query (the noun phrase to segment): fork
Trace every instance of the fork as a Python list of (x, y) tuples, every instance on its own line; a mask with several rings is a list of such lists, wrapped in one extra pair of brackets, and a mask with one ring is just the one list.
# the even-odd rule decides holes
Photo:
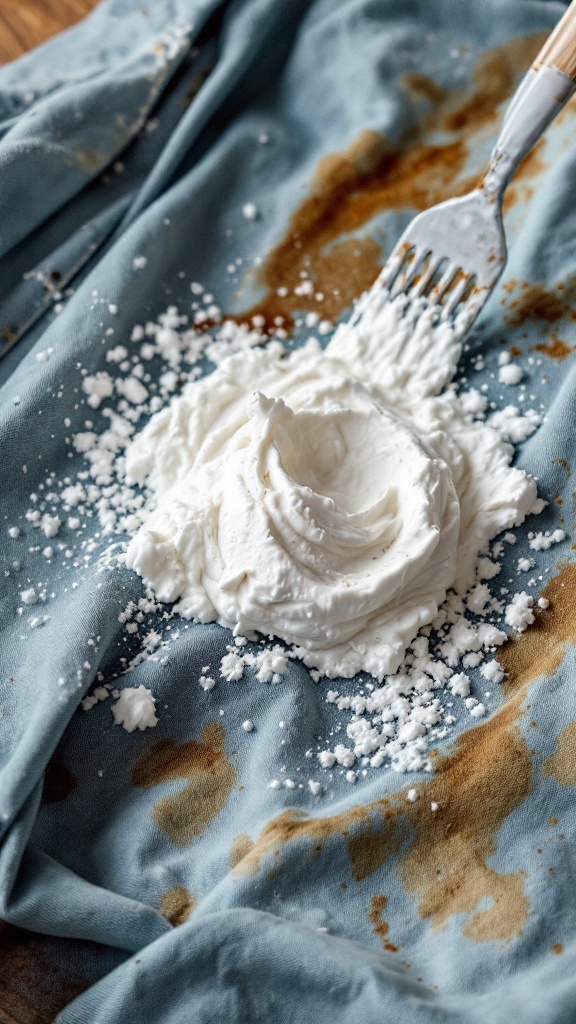
[(467, 195), (443, 202), (416, 216), (405, 230), (371, 289), (365, 295), (358, 305), (353, 319), (357, 320), (374, 298), (380, 302), (405, 296), (404, 316), (418, 316), (427, 311), (433, 322), (449, 322), (457, 337), (462, 337), (474, 322), (504, 269), (507, 253), (502, 217), (502, 206), (504, 193), (517, 167), (571, 96), (576, 86), (576, 0), (573, 1), (546, 42), (512, 98), (487, 167), (477, 187)]

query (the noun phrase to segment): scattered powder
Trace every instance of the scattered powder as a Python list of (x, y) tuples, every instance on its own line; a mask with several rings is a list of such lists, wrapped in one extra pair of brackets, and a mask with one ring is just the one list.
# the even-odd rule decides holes
[[(433, 621), (450, 588), (464, 594), (476, 580), (478, 554), (497, 533), (522, 522), (536, 498), (535, 484), (526, 474), (509, 466), (511, 452), (493, 430), (471, 419), (452, 392), (440, 393), (452, 376), (460, 348), (448, 325), (436, 329), (426, 312), (414, 323), (404, 316), (403, 301), (386, 302), (381, 295), (364, 305), (351, 323), (341, 326), (324, 353), (314, 341), (287, 355), (277, 343), (228, 358), (206, 380), (191, 382), (131, 440), (125, 451), (125, 482), (145, 488), (148, 515), (127, 549), (126, 566), (136, 569), (161, 602), (175, 602), (178, 614), (205, 622), (216, 621), (238, 632), (278, 637), (293, 646), (292, 654), (325, 677), (349, 677), (366, 670), (379, 681), (397, 670), (417, 630)], [(476, 601), (489, 599), (480, 587)]]
[(508, 364), (501, 366), (499, 372), (499, 382), (508, 385), (516, 385), (520, 383), (524, 375), (522, 368), (517, 364), (509, 363)]
[(256, 220), (259, 212), (257, 207), (253, 202), (248, 202), (242, 206), (242, 213), (245, 219), (250, 220)]
[(150, 691), (145, 686), (141, 685), (137, 687), (127, 687), (120, 691), (118, 699), (112, 707), (112, 711), (116, 725), (122, 725), (127, 732), (132, 732), (136, 729), (143, 730), (150, 727), (154, 727), (159, 723), (155, 713), (155, 699)]
[[(281, 322), (272, 340), (261, 322), (249, 326), (223, 321), (214, 300), (197, 281), (192, 283), (193, 315), (189, 318), (172, 305), (153, 322), (134, 326), (128, 343), (108, 349), (108, 370), (81, 376), (86, 405), (98, 411), (98, 424), (86, 419), (66, 440), (85, 462), (73, 477), (47, 479), (44, 493), (32, 496), (26, 523), (54, 538), (64, 523), (79, 538), (44, 549), (44, 557), (83, 567), (96, 557), (100, 572), (126, 564), (126, 535), (131, 536), (129, 564), (149, 531), (160, 525), (156, 554), (173, 566), (161, 586), (138, 564), (151, 585), (139, 602), (129, 602), (118, 618), (137, 652), (121, 660), (126, 674), (143, 660), (161, 661), (171, 635), (158, 625), (158, 612), (172, 629), (165, 602), (180, 599), (176, 610), (196, 618), (219, 619), (237, 632), (216, 670), (205, 665), (197, 682), (207, 693), (219, 684), (280, 683), (294, 658), (313, 666), (312, 677), (358, 673), (351, 696), (328, 689), (325, 701), (334, 707), (335, 727), (307, 753), (323, 769), (337, 771), (352, 785), (365, 770), (386, 765), (399, 772), (433, 770), (426, 750), (450, 733), (459, 704), (476, 719), (488, 708), (472, 696), (468, 669), (480, 667), (480, 677), (498, 685), (505, 673), (493, 654), (506, 638), (501, 622), (520, 632), (533, 620), (534, 599), (525, 593), (496, 597), (487, 582), (498, 576), (504, 543), (489, 540), (545, 507), (529, 477), (510, 467), (510, 446), (533, 434), (543, 417), (511, 406), (487, 415), (488, 398), (474, 387), (458, 394), (448, 388), (460, 350), (448, 330), (434, 332), (424, 318), (414, 325), (401, 318), (401, 307), (362, 306), (350, 325), (342, 326), (324, 353), (315, 341), (288, 355), (278, 341), (286, 336)], [(131, 732), (158, 724), (151, 692), (141, 686), (114, 691), (113, 720)], [(267, 523), (295, 540), (295, 553), (280, 572), (262, 557), (261, 539), (270, 555)], [(184, 559), (186, 579), (177, 581), (179, 556), (173, 516), (181, 514), (182, 544), (211, 570), (202, 578)], [(214, 514), (228, 538), (216, 557), (206, 562), (208, 529)], [(408, 559), (409, 571), (392, 602), (385, 597), (394, 587), (394, 556)], [(533, 551), (544, 550), (564, 539), (564, 531), (529, 535)], [(98, 685), (81, 704), (88, 711), (109, 696), (111, 685)], [(23, 605), (46, 599), (41, 585), (20, 591)], [(229, 545), (236, 519), (245, 531), (245, 547)], [(218, 367), (203, 383), (197, 364), (204, 357)], [(307, 325), (323, 337), (333, 324), (313, 317)], [(270, 789), (295, 789), (294, 779), (272, 779)], [(408, 474), (398, 473), (395, 453), (407, 453)], [(95, 536), (80, 539), (91, 518), (98, 526)], [(396, 601), (401, 596), (405, 622), (399, 627)], [(268, 602), (277, 603), (282, 612), (272, 622)], [(317, 797), (321, 783), (309, 778), (308, 790)], [(173, 471), (171, 498), (161, 490)], [(175, 512), (173, 498), (184, 496), (184, 510)], [(179, 414), (187, 422), (184, 436), (176, 428)], [(514, 545), (517, 535), (506, 531), (502, 541)], [(212, 460), (226, 472), (210, 476)], [(48, 616), (34, 616), (29, 627), (40, 625)], [(427, 493), (434, 483), (438, 492), (432, 502)], [(248, 490), (250, 503), (235, 501)], [(148, 373), (152, 360), (163, 369)], [(153, 416), (138, 434), (140, 420)], [(379, 544), (384, 557), (371, 557)], [(303, 295), (312, 283), (302, 278)], [(311, 592), (320, 577), (323, 589)]]
[(563, 542), (566, 538), (566, 534), (564, 530), (560, 529), (556, 529), (551, 534), (547, 532), (545, 533), (540, 532), (534, 535), (529, 535), (529, 542), (530, 548), (536, 551), (541, 550), (548, 550), (552, 545)]
[(515, 594), (506, 609), (505, 614), (505, 622), (514, 629), (521, 632), (534, 622), (534, 615), (533, 610), (534, 598), (523, 591)]

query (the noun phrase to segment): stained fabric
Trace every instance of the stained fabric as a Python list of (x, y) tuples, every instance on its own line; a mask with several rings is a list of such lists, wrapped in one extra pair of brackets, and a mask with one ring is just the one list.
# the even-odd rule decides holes
[[(295, 1021), (336, 1024), (474, 1022), (570, 1023), (576, 1016), (573, 867), (576, 706), (574, 687), (576, 570), (572, 551), (575, 378), (575, 104), (568, 107), (518, 173), (506, 200), (509, 267), (467, 344), (458, 372), (500, 408), (510, 403), (545, 414), (544, 423), (518, 450), (517, 464), (534, 474), (547, 505), (535, 528), (567, 531), (567, 541), (539, 554), (530, 592), (551, 602), (527, 632), (501, 649), (508, 680), (485, 698), (486, 681), (472, 669), (473, 694), (486, 702), (488, 714), (478, 725), (460, 706), (453, 731), (437, 745), (436, 772), (402, 776), (384, 767), (359, 772), (355, 785), (305, 755), (343, 721), (304, 666), (294, 662), (278, 684), (260, 682), (249, 666), (242, 682), (197, 686), (206, 665), (216, 674), (231, 634), (216, 624), (176, 625), (167, 650), (125, 671), (133, 651), (118, 615), (145, 594), (141, 579), (112, 560), (95, 518), (81, 538), (94, 541), (88, 562), (64, 524), (49, 562), (28, 519), (32, 492), (44, 500), (49, 474), (71, 478), (84, 467), (69, 438), (90, 420), (103, 429), (103, 411), (87, 407), (81, 373), (106, 370), (108, 349), (129, 342), (133, 325), (155, 319), (171, 304), (189, 313), (198, 280), (227, 315), (284, 319), (294, 345), (308, 338), (307, 311), (336, 323), (371, 281), (412, 213), (471, 186), (486, 161), (508, 99), (565, 6), (543, 0), (234, 0), (228, 2), (105, 0), (86, 21), (0, 72), (0, 496), (0, 816), (0, 915), (7, 925), (0, 988), (21, 1020), (58, 1018), (63, 1024)], [(159, 721), (156, 728), (128, 733), (114, 722), (108, 699), (86, 712), (79, 703), (101, 681), (152, 689)], [(528, 549), (529, 520), (504, 555), (501, 585), (520, 590), (516, 562)], [(527, 371), (521, 390), (498, 384), (498, 355), (507, 348)], [(305, 271), (322, 299), (293, 293)], [(46, 598), (30, 610), (19, 595), (31, 586)], [(358, 681), (336, 681), (340, 693), (354, 694)], [(268, 782), (287, 777), (296, 788), (271, 789)], [(29, 626), (31, 613), (48, 617), (40, 629)], [(257, 204), (254, 220), (242, 214), (245, 203)], [(421, 799), (407, 802), (407, 788), (417, 786)], [(307, 780), (321, 780), (321, 795), (312, 794)]]

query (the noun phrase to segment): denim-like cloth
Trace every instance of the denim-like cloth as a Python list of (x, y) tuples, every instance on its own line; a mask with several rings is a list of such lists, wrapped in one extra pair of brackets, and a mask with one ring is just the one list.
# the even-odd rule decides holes
[[(538, 555), (534, 596), (549, 578), (558, 578), (548, 621), (523, 642), (508, 694), (472, 673), (474, 694), (486, 700), (490, 716), (472, 729), (462, 709), (453, 738), (444, 742), (443, 806), (432, 824), (403, 807), (406, 779), (386, 769), (368, 772), (352, 787), (341, 773), (324, 773), (304, 754), (341, 719), (298, 662), (277, 686), (259, 683), (249, 668), (242, 684), (220, 684), (206, 695), (196, 684), (203, 666), (217, 668), (231, 635), (218, 625), (193, 625), (172, 642), (165, 663), (145, 661), (115, 684), (151, 687), (160, 719), (157, 729), (129, 734), (113, 724), (109, 700), (86, 713), (78, 706), (100, 671), (107, 680), (122, 670), (125, 647), (119, 612), (144, 592), (138, 576), (120, 568), (100, 573), (48, 564), (24, 515), (37, 488), (53, 470), (60, 478), (82, 467), (64, 440), (88, 419), (105, 422), (83, 403), (78, 363), (92, 372), (107, 368), (101, 328), (113, 322), (91, 299), (94, 291), (119, 307), (109, 347), (127, 340), (133, 324), (155, 318), (172, 302), (189, 310), (191, 280), (202, 281), (225, 311), (249, 304), (225, 269), (232, 259), (263, 254), (282, 239), (291, 216), (307, 195), (320, 158), (350, 146), (366, 128), (430, 163), (430, 176), (442, 174), (431, 150), (457, 139), (467, 146), (458, 175), (479, 172), (496, 135), (504, 101), (564, 6), (544, 0), (235, 0), (229, 2), (106, 0), (86, 21), (0, 72), (0, 327), (8, 353), (0, 364), (1, 399), (0, 780), (0, 914), (8, 923), (59, 939), (45, 957), (54, 979), (72, 973), (81, 987), (104, 975), (60, 1013), (62, 1024), (276, 1022), (363, 1024), (448, 1022), (570, 1024), (576, 1019), (574, 858), (576, 770), (570, 756), (576, 702), (571, 625), (571, 541)], [(518, 184), (507, 220), (510, 266), (476, 329), (460, 369), (499, 406), (518, 401), (520, 391), (497, 384), (497, 357), (503, 340), (518, 347), (526, 374), (523, 406), (546, 410), (545, 422), (517, 454), (517, 463), (536, 475), (548, 506), (538, 521), (525, 523), (507, 552), (501, 580), (520, 590), (515, 560), (528, 552), (528, 529), (573, 528), (572, 461), (576, 443), (574, 335), (568, 284), (576, 266), (574, 114), (570, 111), (549, 131), (546, 143)], [(382, 201), (354, 232), (381, 245), (382, 258), (421, 200), (402, 192), (403, 175), (416, 174), (408, 159), (397, 164), (400, 198)], [(471, 95), (481, 65), (484, 96), (459, 124), (433, 121), (443, 102), (428, 80), (457, 95)], [(51, 618), (32, 632), (17, 612), (20, 591), (33, 583), (56, 595), (40, 608)], [(153, 741), (180, 751), (180, 777), (142, 768)], [(189, 831), (175, 842), (159, 823), (158, 802), (172, 795)], [(549, 299), (522, 316), (511, 304), (532, 294), (517, 282), (544, 282)], [(266, 784), (285, 773), (304, 786), (276, 791)], [(244, 202), (256, 202), (261, 215), (251, 222), (240, 212)], [(75, 289), (56, 315), (53, 291)], [(322, 778), (323, 797), (312, 796), (307, 778)], [(512, 81), (500, 81), (506, 59), (512, 60)], [(433, 786), (425, 774), (409, 778), (410, 785)], [(133, 259), (146, 255), (147, 268), (135, 274)], [(240, 727), (247, 717), (258, 726), (249, 736)], [(23, 527), (18, 541), (7, 536), (12, 525)]]

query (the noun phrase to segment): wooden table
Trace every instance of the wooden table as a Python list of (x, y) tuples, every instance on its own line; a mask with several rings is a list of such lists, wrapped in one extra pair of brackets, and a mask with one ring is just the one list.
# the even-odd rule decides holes
[(96, 4), (97, 0), (0, 0), (0, 63), (5, 63), (18, 57), (40, 43), (71, 25), (87, 14)]

